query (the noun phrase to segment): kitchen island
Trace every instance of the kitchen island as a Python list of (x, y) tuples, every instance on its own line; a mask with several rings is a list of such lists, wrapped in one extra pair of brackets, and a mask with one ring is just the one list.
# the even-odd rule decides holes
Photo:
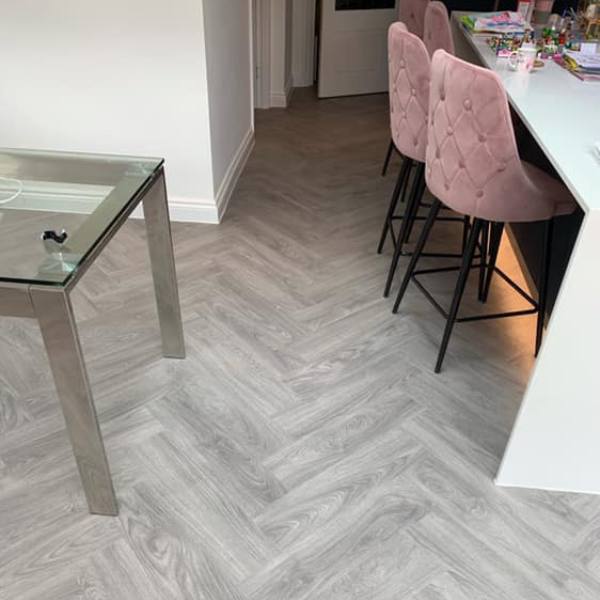
[[(600, 141), (600, 85), (582, 82), (553, 62), (547, 60), (544, 67), (529, 74), (509, 71), (506, 59), (498, 58), (488, 45), (485, 35), (474, 35), (466, 30), (460, 22), (461, 13), (453, 13), (452, 23), (457, 55), (463, 59), (493, 69), (503, 81), (512, 109), (544, 154), (549, 163), (572, 193), (582, 211), (582, 221), (560, 287), (543, 345), (527, 389), (496, 479), (497, 485), (579, 492), (600, 493), (600, 470), (597, 465), (600, 454), (600, 366), (598, 344), (600, 337), (600, 279), (596, 262), (600, 252), (600, 155), (595, 147)], [(513, 236), (518, 239), (518, 230), (513, 230)]]

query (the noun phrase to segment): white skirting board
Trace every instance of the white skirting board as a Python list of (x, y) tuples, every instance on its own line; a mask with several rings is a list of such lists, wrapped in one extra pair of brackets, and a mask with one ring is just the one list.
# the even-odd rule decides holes
[[(172, 222), (185, 222), (215, 224), (219, 224), (222, 220), (241, 174), (254, 147), (255, 140), (254, 131), (250, 129), (244, 137), (229, 166), (214, 199), (206, 198), (179, 197), (169, 193), (169, 214)], [(132, 218), (140, 218), (144, 217), (140, 206), (131, 214)], [(165, 167), (168, 180), (168, 163)]]
[(290, 77), (286, 83), (285, 90), (282, 92), (271, 92), (270, 99), (270, 104), (271, 108), (287, 108), (290, 104), (294, 89), (293, 81)]
[[(217, 222), (221, 221), (227, 209), (229, 202), (255, 144), (255, 137), (254, 130), (250, 129), (244, 137), (229, 166), (218, 189), (216, 196)], [(173, 220), (177, 220), (173, 216)]]

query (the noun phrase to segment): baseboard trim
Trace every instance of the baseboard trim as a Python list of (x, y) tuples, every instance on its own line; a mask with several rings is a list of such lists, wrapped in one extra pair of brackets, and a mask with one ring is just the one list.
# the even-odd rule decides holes
[(232, 160), (224, 176), (216, 196), (217, 223), (221, 221), (228, 207), (230, 200), (253, 149), (255, 144), (255, 137), (254, 130), (251, 128), (245, 135)]
[(272, 92), (270, 96), (271, 101), (270, 103), (272, 108), (287, 108), (291, 101), (293, 94), (294, 90), (293, 79), (290, 77), (286, 83), (285, 88), (282, 92)]
[(286, 96), (286, 107), (290, 105), (291, 101), (294, 91), (294, 87), (293, 76), (290, 76), (287, 82), (286, 83), (286, 90), (285, 88)]
[[(209, 199), (199, 198), (190, 198), (169, 196), (169, 207), (170, 221), (175, 222), (200, 223), (209, 224), (220, 224), (219, 215), (215, 202)], [(130, 217), (136, 219), (143, 218), (143, 212), (141, 203), (133, 212)]]
[[(203, 198), (194, 198), (169, 196), (169, 209), (171, 222), (180, 222), (214, 224), (219, 224), (223, 218), (240, 176), (254, 147), (255, 141), (254, 131), (250, 129), (244, 137), (224, 176), (216, 196), (215, 200)], [(143, 218), (142, 206), (140, 205), (131, 213), (131, 218)]]
[(272, 92), (270, 96), (270, 108), (286, 108), (288, 102), (286, 93), (274, 93)]

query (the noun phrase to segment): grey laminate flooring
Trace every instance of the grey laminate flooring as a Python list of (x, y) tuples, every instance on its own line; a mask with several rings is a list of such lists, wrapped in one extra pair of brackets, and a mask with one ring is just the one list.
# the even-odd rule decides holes
[[(317, 102), (310, 92), (297, 92), (291, 109), (258, 113), (256, 147), (222, 226), (175, 225), (174, 231), (188, 354), (184, 362), (162, 360), (142, 223), (132, 222), (124, 228), (83, 281), (74, 297), (82, 338), (121, 509), (119, 519), (88, 516), (37, 326), (24, 320), (0, 319), (0, 597), (4, 600), (62, 599), (125, 600), (315, 600), (326, 599), (397, 600), (560, 600), (600, 598), (600, 498), (494, 487), (493, 480), (532, 365), (532, 318), (458, 326), (441, 376), (432, 371), (443, 322), (415, 289), (411, 289), (402, 314), (394, 317), (381, 294), (390, 255), (376, 256), (375, 248), (394, 177), (378, 177), (387, 141), (386, 98), (377, 96)], [(459, 242), (455, 226), (438, 227), (436, 242), (447, 248)], [(498, 284), (489, 303), (506, 306), (516, 301)], [(437, 294), (448, 297), (452, 277), (430, 280)], [(514, 263), (505, 247), (504, 263)]]

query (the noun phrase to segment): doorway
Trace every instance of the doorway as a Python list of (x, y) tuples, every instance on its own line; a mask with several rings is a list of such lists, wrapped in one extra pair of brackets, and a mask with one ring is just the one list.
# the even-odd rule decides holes
[(306, 87), (314, 85), (316, 44), (315, 39), (315, 29), (317, 0), (251, 0), (252, 14), (254, 107), (260, 109), (275, 107), (287, 107), (293, 87)]
[(317, 82), (319, 98), (386, 92), (388, 85), (387, 62), (387, 29), (397, 18), (398, 0), (252, 0), (252, 12), (254, 108), (287, 107), (292, 87), (310, 86)]
[(388, 87), (387, 44), (387, 32), (390, 25), (397, 20), (397, 0), (321, 0), (321, 16), (318, 89), (320, 98), (386, 92)]

